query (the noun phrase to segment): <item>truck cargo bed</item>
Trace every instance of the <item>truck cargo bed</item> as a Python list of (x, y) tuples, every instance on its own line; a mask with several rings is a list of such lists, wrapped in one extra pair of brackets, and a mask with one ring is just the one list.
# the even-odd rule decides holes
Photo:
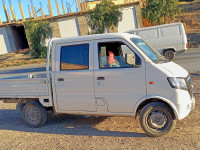
[(48, 89), (47, 78), (44, 76), (46, 75), (31, 75), (27, 76), (18, 76), (6, 78), (1, 78), (0, 81), (1, 82), (0, 87), (0, 98), (9, 98), (16, 97), (14, 98), (21, 97), (29, 97), (29, 96), (33, 97), (48, 96)]

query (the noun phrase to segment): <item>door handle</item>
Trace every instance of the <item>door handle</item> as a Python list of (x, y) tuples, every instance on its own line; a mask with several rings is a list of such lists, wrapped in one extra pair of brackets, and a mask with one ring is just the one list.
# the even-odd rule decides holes
[(64, 81), (64, 78), (58, 78), (58, 81)]
[(97, 80), (105, 80), (105, 77), (97, 77)]

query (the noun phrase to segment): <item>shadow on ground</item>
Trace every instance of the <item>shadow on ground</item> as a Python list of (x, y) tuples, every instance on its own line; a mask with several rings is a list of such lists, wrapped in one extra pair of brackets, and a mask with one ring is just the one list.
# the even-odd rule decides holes
[(89, 117), (70, 115), (60, 115), (52, 117), (50, 117), (45, 125), (39, 128), (32, 128), (25, 125), (21, 117), (21, 114), (16, 112), (15, 110), (4, 109), (0, 109), (0, 130), (10, 130), (26, 132), (42, 133), (49, 134), (62, 134), (67, 135), (88, 136), (98, 136), (119, 137), (146, 137), (146, 135), (142, 133), (130, 132), (109, 131), (102, 131), (95, 128), (94, 126), (105, 120), (108, 117)]

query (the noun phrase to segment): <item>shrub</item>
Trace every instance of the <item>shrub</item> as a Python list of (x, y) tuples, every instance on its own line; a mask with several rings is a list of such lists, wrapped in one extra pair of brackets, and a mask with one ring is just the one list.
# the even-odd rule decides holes
[(45, 45), (47, 39), (50, 38), (51, 30), (50, 26), (48, 21), (43, 21), (29, 20), (24, 23), (25, 27), (26, 35), (29, 42), (29, 45), (31, 50), (31, 54), (33, 58), (42, 58), (46, 57), (47, 49)]

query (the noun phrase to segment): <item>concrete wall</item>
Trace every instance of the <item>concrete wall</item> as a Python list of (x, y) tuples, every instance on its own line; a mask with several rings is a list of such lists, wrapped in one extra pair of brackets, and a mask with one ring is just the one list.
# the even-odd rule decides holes
[(80, 34), (80, 32), (77, 18), (75, 15), (74, 17), (59, 19), (57, 20), (58, 22), (59, 27), (60, 31), (61, 38), (62, 37), (66, 37), (79, 36)]
[(17, 52), (16, 44), (12, 31), (11, 27), (6, 27), (6, 29), (9, 41), (10, 45), (10, 48), (12, 48), (8, 51), (11, 52)]
[(0, 30), (0, 54), (4, 54), (9, 53), (13, 51), (16, 51), (16, 47), (12, 32), (11, 27), (1, 27)]
[(123, 7), (122, 12), (123, 13), (122, 17), (122, 21), (119, 22), (118, 28), (118, 32), (124, 32), (128, 30), (136, 29), (137, 27), (137, 20), (135, 12), (135, 7), (133, 6), (126, 6), (128, 7)]
[(89, 29), (88, 24), (86, 18), (86, 16), (80, 16), (76, 19), (78, 19), (78, 23), (80, 32), (80, 35), (88, 35), (89, 33)]
[(59, 25), (56, 19), (55, 21), (51, 21), (50, 24), (50, 26), (52, 30), (52, 37), (55, 38), (60, 38), (61, 37)]
[(137, 24), (138, 28), (143, 28), (143, 22), (142, 17), (141, 6), (139, 5), (135, 5), (135, 9), (136, 15)]

